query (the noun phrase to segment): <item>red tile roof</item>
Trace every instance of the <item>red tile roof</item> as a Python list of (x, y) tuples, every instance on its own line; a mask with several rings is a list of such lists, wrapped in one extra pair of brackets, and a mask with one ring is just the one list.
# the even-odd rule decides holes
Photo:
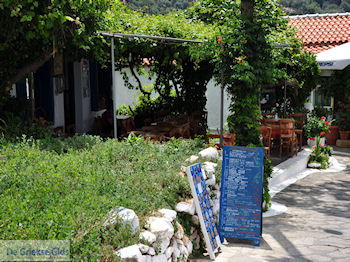
[(289, 25), (297, 28), (297, 35), (304, 43), (305, 49), (315, 54), (319, 53), (323, 51), (345, 43), (350, 41), (350, 13), (343, 13), (341, 14), (324, 14), (292, 16), (288, 16)]

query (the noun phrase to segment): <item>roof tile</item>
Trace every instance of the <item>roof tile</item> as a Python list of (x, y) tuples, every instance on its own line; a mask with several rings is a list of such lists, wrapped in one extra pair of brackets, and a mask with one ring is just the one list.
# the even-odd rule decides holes
[(342, 14), (336, 14), (314, 15), (290, 16), (288, 17), (290, 26), (297, 28), (297, 37), (301, 38), (304, 43), (305, 48), (309, 51), (316, 54), (323, 51), (339, 45), (350, 41), (350, 13), (344, 13)]

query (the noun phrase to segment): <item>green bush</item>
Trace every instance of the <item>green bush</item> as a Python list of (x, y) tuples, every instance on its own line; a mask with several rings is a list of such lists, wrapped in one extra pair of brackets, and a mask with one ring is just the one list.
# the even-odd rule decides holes
[[(71, 250), (75, 261), (94, 261), (107, 260), (115, 249), (135, 243), (139, 240), (131, 235), (128, 231), (117, 228), (107, 229), (101, 226), (103, 219), (111, 208), (118, 206), (122, 206), (133, 209), (139, 215), (142, 225), (147, 216), (153, 211), (159, 208), (172, 208), (181, 198), (188, 197), (190, 192), (187, 179), (176, 175), (185, 158), (199, 151), (203, 146), (197, 141), (182, 141), (173, 139), (169, 143), (159, 144), (153, 144), (141, 139), (132, 139), (122, 142), (111, 140), (103, 142), (93, 137), (75, 137), (65, 142), (68, 148), (74, 148), (79, 150), (69, 150), (64, 154), (59, 154), (53, 150), (41, 150), (38, 142), (25, 139), (21, 142), (15, 143), (2, 142), (0, 150), (0, 208), (0, 234), (2, 239), (12, 240), (41, 239), (67, 239), (72, 240)], [(53, 148), (57, 145), (53, 141), (63, 141), (56, 139), (49, 143)], [(82, 145), (90, 145), (82, 150)]]
[(325, 137), (328, 132), (331, 122), (327, 122), (325, 118), (325, 117), (318, 118), (316, 117), (312, 117), (308, 119), (307, 123), (304, 127), (304, 129), (305, 133), (308, 138), (313, 137)]
[(312, 147), (312, 152), (309, 159), (309, 163), (317, 163), (321, 164), (320, 169), (324, 169), (328, 168), (330, 161), (329, 163), (329, 158), (332, 154), (332, 149), (331, 147), (320, 144), (320, 137), (317, 137), (316, 140), (316, 145)]

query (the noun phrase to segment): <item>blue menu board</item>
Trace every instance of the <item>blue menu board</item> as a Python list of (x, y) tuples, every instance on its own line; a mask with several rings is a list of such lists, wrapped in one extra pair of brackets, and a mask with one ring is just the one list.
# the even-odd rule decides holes
[(223, 151), (223, 156), (220, 205), (219, 228), (219, 233), (222, 238), (235, 238), (252, 240), (253, 244), (259, 246), (262, 232), (262, 204), (263, 184), (264, 162), (264, 148), (248, 147), (224, 146)]
[(215, 259), (215, 251), (220, 247), (221, 243), (220, 239), (216, 225), (216, 220), (214, 216), (211, 203), (208, 189), (205, 180), (203, 176), (201, 164), (195, 164), (187, 168), (187, 173), (194, 201), (201, 226), (201, 228), (208, 251), (211, 259)]

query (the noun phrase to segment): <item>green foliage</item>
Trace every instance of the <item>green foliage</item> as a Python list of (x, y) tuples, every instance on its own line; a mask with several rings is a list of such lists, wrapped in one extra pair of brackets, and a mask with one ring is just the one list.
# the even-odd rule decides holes
[(5, 85), (20, 72), (29, 73), (37, 66), (48, 59), (56, 51), (61, 52), (64, 50), (71, 59), (91, 54), (98, 59), (104, 58), (108, 53), (104, 52), (104, 41), (102, 37), (96, 34), (97, 31), (106, 29), (107, 21), (104, 16), (110, 9), (112, 5), (121, 5), (117, 2), (112, 0), (91, 1), (87, 0), (38, 1), (30, 0), (2, 0), (0, 6), (1, 19), (0, 44), (0, 87)]
[(315, 138), (316, 137), (324, 137), (328, 132), (329, 128), (331, 124), (330, 122), (327, 122), (325, 117), (318, 118), (316, 117), (310, 117), (304, 127), (305, 135), (310, 138), (311, 137)]
[(320, 144), (320, 137), (317, 137), (316, 140), (316, 144), (317, 145), (313, 146), (312, 152), (309, 159), (309, 163), (317, 163), (321, 164), (320, 169), (324, 169), (328, 168), (329, 164), (329, 158), (332, 154), (332, 149), (331, 147)]
[(0, 123), (0, 134), (7, 139), (12, 141), (16, 141), (23, 136), (29, 137), (35, 139), (39, 139), (48, 138), (52, 136), (52, 128), (46, 120), (42, 119), (36, 119), (31, 122), (26, 122), (22, 119), (14, 114), (7, 114), (7, 118), (3, 119)]
[(124, 104), (120, 106), (117, 109), (117, 115), (121, 115), (128, 116), (133, 115), (133, 112), (131, 111), (131, 107), (127, 105)]
[(264, 204), (263, 208), (264, 212), (268, 210), (271, 206), (271, 197), (269, 193), (269, 180), (271, 177), (273, 171), (272, 166), (271, 160), (265, 157), (264, 160), (264, 168), (263, 187), (263, 196)]
[(350, 12), (350, 0), (281, 0), (280, 2), (284, 9), (287, 13), (292, 15), (297, 14), (306, 14), (327, 13), (333, 13)]
[[(255, 130), (259, 123), (261, 116), (258, 99), (261, 87), (272, 85), (283, 86), (284, 81), (294, 82), (296, 86), (287, 89), (287, 99), (284, 98), (284, 92), (283, 88), (277, 88), (277, 107), (283, 108), (285, 103), (291, 108), (300, 108), (316, 85), (318, 78), (318, 67), (314, 56), (303, 51), (301, 43), (295, 36), (294, 31), (287, 26), (287, 20), (282, 17), (283, 13), (279, 8), (276, 1), (255, 1), (255, 10), (252, 17), (243, 20), (240, 16), (239, 5), (234, 0), (217, 1), (202, 0), (196, 2), (187, 12), (189, 17), (211, 24), (217, 25), (221, 33), (217, 36), (217, 41), (208, 43), (208, 50), (216, 50), (212, 54), (212, 60), (215, 65), (214, 72), (217, 82), (225, 85), (228, 92), (232, 98), (230, 109), (232, 115), (228, 119), (230, 131), (236, 133), (236, 141), (238, 145), (258, 144), (258, 134)], [(288, 48), (274, 48), (280, 44), (287, 44)]]
[(190, 5), (188, 4), (194, 1), (192, 0), (127, 0), (126, 2), (128, 7), (140, 11), (152, 14), (157, 14), (162, 13), (162, 14), (181, 9), (185, 9)]
[(328, 116), (332, 117), (332, 109), (330, 109), (322, 107), (316, 107), (312, 110), (311, 115), (312, 117), (319, 118), (323, 117), (323, 116), (327, 118)]
[(336, 125), (339, 126), (340, 130), (345, 131), (350, 131), (350, 113), (340, 113), (336, 121)]
[[(204, 111), (206, 104), (206, 98), (205, 94), (207, 84), (212, 77), (213, 65), (209, 62), (210, 54), (206, 52), (204, 44), (174, 43), (141, 39), (124, 39), (116, 43), (117, 69), (130, 68), (132, 75), (131, 80), (123, 69), (122, 71), (125, 82), (129, 88), (139, 90), (143, 96), (140, 99), (144, 106), (138, 106), (145, 109), (133, 113), (136, 115), (145, 115), (142, 113), (153, 109), (159, 109), (161, 110), (151, 112), (150, 117), (156, 112), (179, 114), (186, 112), (190, 114), (197, 111)], [(201, 40), (210, 40), (214, 39), (217, 32), (215, 27), (196, 20), (187, 18), (183, 12), (179, 12), (163, 15), (146, 15), (136, 12), (125, 7), (116, 15), (110, 15), (111, 25), (110, 30), (126, 33), (169, 37), (186, 39)], [(140, 74), (152, 81), (151, 85), (145, 86), (140, 80)], [(150, 97), (159, 97), (156, 100)], [(136, 84), (130, 84), (136, 81)]]
[[(1, 142), (0, 155), (0, 195), (1, 199), (0, 232), (2, 239), (14, 240), (39, 239), (67, 239), (72, 240), (71, 248), (73, 261), (106, 261), (111, 255), (111, 250), (137, 243), (139, 237), (133, 237), (129, 231), (118, 228), (107, 229), (102, 226), (105, 217), (110, 209), (117, 206), (122, 206), (134, 209), (140, 218), (141, 224), (145, 223), (145, 218), (158, 208), (172, 208), (182, 197), (189, 197), (189, 188), (187, 179), (176, 175), (184, 159), (188, 156), (198, 152), (202, 148), (197, 141), (187, 141), (173, 140), (169, 143), (159, 144), (148, 143), (142, 139), (135, 139), (131, 141), (120, 142), (113, 140), (102, 142), (93, 137), (72, 138), (69, 145), (79, 150), (73, 149), (64, 154), (39, 149), (39, 144), (24, 140), (18, 144)], [(80, 146), (91, 140), (95, 144), (83, 149)]]

